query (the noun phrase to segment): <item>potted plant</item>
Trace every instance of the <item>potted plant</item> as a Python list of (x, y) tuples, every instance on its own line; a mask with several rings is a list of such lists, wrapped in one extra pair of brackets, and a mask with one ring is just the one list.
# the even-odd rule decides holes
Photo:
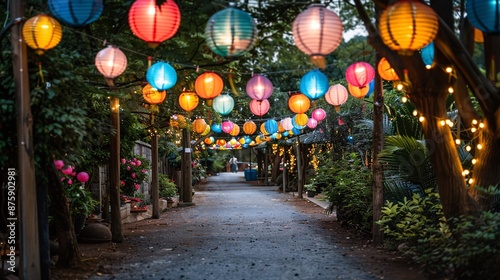
[(304, 185), (304, 189), (306, 190), (308, 198), (309, 197), (314, 197), (316, 194), (316, 185), (311, 183), (312, 184), (306, 184)]
[(167, 207), (172, 207), (174, 201), (173, 198), (177, 195), (178, 191), (177, 187), (174, 181), (169, 178), (168, 175), (164, 174), (159, 174), (159, 196), (167, 200)]

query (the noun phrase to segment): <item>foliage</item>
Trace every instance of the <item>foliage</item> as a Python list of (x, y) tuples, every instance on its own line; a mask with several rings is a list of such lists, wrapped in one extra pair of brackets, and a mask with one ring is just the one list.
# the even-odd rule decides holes
[(93, 212), (98, 205), (98, 201), (94, 199), (92, 192), (85, 187), (85, 182), (79, 181), (77, 175), (72, 166), (66, 166), (66, 168), (59, 168), (58, 174), (61, 178), (61, 180), (67, 200), (69, 204), (70, 213), (74, 216), (81, 214), (88, 216)]
[(178, 191), (177, 187), (174, 181), (169, 178), (167, 174), (158, 173), (159, 179), (159, 197), (164, 198), (171, 198), (177, 195)]
[(147, 181), (149, 177), (148, 178), (149, 162), (144, 157), (136, 156), (132, 159), (128, 159), (122, 158), (120, 166), (120, 175), (121, 193), (128, 196), (133, 196), (135, 192), (139, 189), (141, 184)]
[(334, 162), (331, 168), (328, 172), (332, 177), (333, 181), (330, 182), (323, 193), (328, 197), (331, 204), (337, 206), (337, 217), (339, 221), (351, 227), (366, 233), (370, 232), (372, 224), (372, 211), (371, 207), (372, 197), (372, 193), (371, 188), (372, 184), (371, 171), (362, 164), (358, 154), (354, 153), (350, 153), (343, 158)]

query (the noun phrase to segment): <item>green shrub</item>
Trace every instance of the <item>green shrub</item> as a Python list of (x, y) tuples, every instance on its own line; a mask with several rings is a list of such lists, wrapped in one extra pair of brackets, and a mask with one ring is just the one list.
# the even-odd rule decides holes
[(159, 178), (159, 197), (164, 198), (171, 198), (177, 195), (178, 190), (176, 184), (165, 174), (160, 174), (162, 173), (158, 174)]

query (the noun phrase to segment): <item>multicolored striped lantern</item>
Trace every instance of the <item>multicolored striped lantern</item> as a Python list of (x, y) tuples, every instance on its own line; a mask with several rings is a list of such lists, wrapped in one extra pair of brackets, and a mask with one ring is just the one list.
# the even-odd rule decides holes
[(247, 82), (246, 87), (246, 92), (250, 98), (261, 101), (267, 99), (272, 95), (273, 91), (273, 86), (271, 81), (266, 77), (262, 75), (255, 75)]
[(162, 5), (157, 5), (157, 0), (136, 0), (131, 6), (129, 11), (128, 18), (129, 25), (133, 34), (147, 43), (151, 47), (156, 47), (161, 43), (171, 38), (175, 35), (179, 28), (181, 20), (181, 16), (180, 11), (176, 3), (172, 0), (165, 0)]
[(103, 0), (88, 0), (84, 1), (80, 0), (48, 0), (47, 4), (51, 13), (59, 20), (66, 24), (76, 27), (81, 27), (91, 23), (97, 20), (101, 15), (103, 11)]
[(220, 95), (213, 99), (213, 103), (212, 106), (215, 111), (221, 115), (225, 116), (226, 115), (230, 114), (234, 107), (234, 100), (230, 95), (224, 94), (225, 95)]
[(292, 35), (297, 48), (308, 55), (309, 55), (313, 64), (321, 68), (326, 68), (325, 56), (334, 51), (339, 45), (342, 39), (343, 26), (339, 16), (334, 12), (330, 10), (323, 4), (312, 4), (304, 11), (299, 14), (294, 20), (292, 26)]
[(231, 7), (230, 7), (216, 13), (210, 17), (205, 29), (205, 36), (208, 47), (216, 54), (228, 58), (240, 56), (252, 48), (256, 40), (257, 29), (253, 18), (247, 12)]
[(348, 83), (353, 86), (361, 88), (366, 86), (374, 79), (375, 75), (375, 71), (373, 67), (369, 63), (363, 62), (357, 62), (350, 65), (346, 70), (345, 76)]
[(153, 87), (161, 91), (166, 90), (172, 88), (176, 84), (177, 80), (177, 74), (174, 68), (170, 64), (165, 62), (160, 61), (151, 65), (148, 69), (146, 73), (146, 78), (149, 84)]
[(315, 100), (320, 98), (324, 96), (328, 90), (329, 86), (328, 79), (323, 73), (316, 69), (307, 73), (301, 78), (300, 83), (300, 91), (305, 95), (311, 100)]
[[(383, 43), (393, 50), (402, 55), (410, 55), (414, 52), (422, 48), (431, 42), (435, 37), (438, 31), (438, 17), (434, 10), (425, 4), (417, 0), (402, 0), (394, 2), (390, 5), (381, 13), (379, 21), (379, 30)], [(480, 0), (476, 2), (488, 2)]]
[(266, 114), (269, 110), (270, 108), (270, 104), (268, 100), (266, 99), (259, 101), (261, 100), (257, 100), (253, 99), (255, 100), (251, 100), (249, 106), (252, 113), (257, 116), (262, 116)]

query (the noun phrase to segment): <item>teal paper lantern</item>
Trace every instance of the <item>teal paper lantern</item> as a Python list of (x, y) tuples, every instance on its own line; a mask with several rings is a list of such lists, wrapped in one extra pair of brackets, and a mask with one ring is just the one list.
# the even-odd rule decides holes
[(432, 65), (434, 61), (434, 51), (435, 53), (434, 47), (434, 43), (432, 42), (420, 50), (420, 52), (422, 60), (426, 66), (426, 68), (431, 68)]
[(277, 132), (278, 132), (278, 124), (275, 120), (271, 119), (269, 120), (268, 120), (264, 123), (264, 127), (268, 134), (273, 134)]
[(215, 123), (211, 125), (211, 130), (215, 133), (220, 133), (222, 132), (222, 128), (221, 124)]
[(329, 89), (328, 78), (319, 70), (315, 69), (307, 73), (301, 78), (300, 83), (300, 91), (305, 95), (311, 100), (315, 100), (320, 98), (324, 96)]
[(91, 23), (97, 20), (101, 15), (103, 11), (103, 0), (48, 0), (48, 5), (49, 9), (55, 18), (66, 24), (76, 27), (81, 27)]
[(466, 0), (466, 7), (467, 17), (471, 24), (478, 29), (488, 34), (493, 34), (500, 33), (500, 0)]
[(230, 7), (220, 11), (210, 17), (205, 29), (205, 36), (208, 47), (216, 54), (227, 58), (240, 56), (252, 48), (256, 40), (257, 29), (254, 21), (250, 14), (238, 9)]
[(301, 129), (295, 127), (293, 128), (292, 129), (292, 133), (295, 135), (300, 135), (302, 131)]
[(230, 96), (226, 94), (222, 95), (220, 95), (213, 99), (212, 108), (218, 113), (223, 116), (227, 115), (233, 110), (234, 106), (234, 99)]
[(176, 84), (177, 80), (177, 75), (175, 70), (169, 63), (163, 62), (158, 62), (150, 66), (146, 74), (146, 78), (149, 84), (154, 88), (160, 91), (166, 90), (172, 88)]

